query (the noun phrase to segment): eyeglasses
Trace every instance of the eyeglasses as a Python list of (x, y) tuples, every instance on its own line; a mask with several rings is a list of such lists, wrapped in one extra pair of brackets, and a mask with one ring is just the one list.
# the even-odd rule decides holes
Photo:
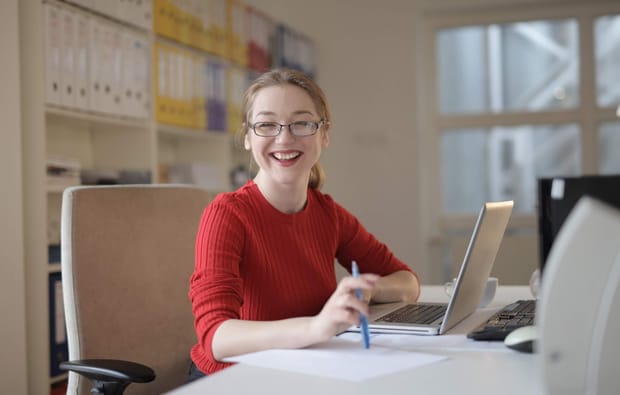
[(249, 126), (257, 136), (266, 137), (275, 137), (279, 135), (284, 127), (288, 127), (290, 133), (295, 136), (302, 137), (314, 135), (317, 131), (325, 122), (323, 119), (318, 122), (306, 121), (298, 121), (287, 124), (281, 124), (274, 122), (257, 122)]

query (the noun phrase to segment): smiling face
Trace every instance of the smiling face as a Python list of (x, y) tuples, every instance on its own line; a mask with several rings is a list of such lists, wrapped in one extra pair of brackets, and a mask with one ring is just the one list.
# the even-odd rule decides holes
[[(255, 181), (264, 187), (270, 188), (291, 187), (306, 188), (312, 166), (319, 160), (322, 149), (328, 145), (328, 134), (320, 128), (314, 135), (302, 137), (292, 135), (287, 127), (283, 127), (278, 137), (265, 137), (257, 136), (250, 127), (245, 135), (244, 147), (252, 152), (253, 157), (259, 168)], [(305, 90), (292, 84), (284, 84), (265, 87), (256, 92), (248, 119), (250, 125), (259, 122), (276, 122), (282, 124), (288, 124), (299, 121), (320, 122), (320, 117), (311, 98)]]

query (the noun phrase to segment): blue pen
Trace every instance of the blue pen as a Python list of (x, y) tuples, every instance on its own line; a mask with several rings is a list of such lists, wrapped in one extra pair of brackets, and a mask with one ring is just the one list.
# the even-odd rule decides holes
[[(367, 350), (370, 346), (370, 337), (367, 318), (364, 314), (360, 314), (360, 324), (361, 330), (364, 346)], [(356, 262), (354, 260), (352, 263), (352, 273), (353, 277), (359, 277), (359, 270)], [(356, 295), (359, 300), (362, 300), (363, 298), (362, 290), (358, 288), (356, 291)]]

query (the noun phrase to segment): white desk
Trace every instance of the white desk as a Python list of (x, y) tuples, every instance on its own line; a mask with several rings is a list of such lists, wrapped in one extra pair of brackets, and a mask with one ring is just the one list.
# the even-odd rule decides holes
[[(222, 394), (299, 394), (317, 395), (334, 394), (343, 395), (414, 394), (418, 395), (429, 394), (470, 394), (535, 395), (544, 393), (539, 359), (536, 354), (524, 354), (511, 351), (497, 350), (468, 350), (438, 349), (423, 348), (422, 352), (449, 356), (448, 360), (411, 370), (360, 382), (353, 382), (243, 365), (237, 365), (178, 389), (170, 393), (175, 395)], [(518, 299), (530, 299), (531, 295), (527, 286), (500, 286), (494, 300), (488, 308), (481, 309), (452, 329), (448, 334), (465, 334), (491, 315), (498, 308)], [(440, 301), (447, 302), (448, 298), (444, 293), (442, 286), (422, 286), (421, 301)]]

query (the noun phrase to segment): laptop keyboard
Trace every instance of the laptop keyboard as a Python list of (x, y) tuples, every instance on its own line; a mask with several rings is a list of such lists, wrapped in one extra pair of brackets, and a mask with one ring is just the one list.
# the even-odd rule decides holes
[(468, 334), (467, 337), (476, 340), (493, 340), (502, 341), (513, 330), (521, 327), (534, 324), (536, 300), (519, 300), (504, 307), (492, 316), (485, 322)]
[(433, 322), (444, 315), (446, 310), (446, 305), (409, 304), (408, 304), (398, 309), (393, 311), (378, 319), (378, 321), (401, 323), (424, 324), (429, 324)]

